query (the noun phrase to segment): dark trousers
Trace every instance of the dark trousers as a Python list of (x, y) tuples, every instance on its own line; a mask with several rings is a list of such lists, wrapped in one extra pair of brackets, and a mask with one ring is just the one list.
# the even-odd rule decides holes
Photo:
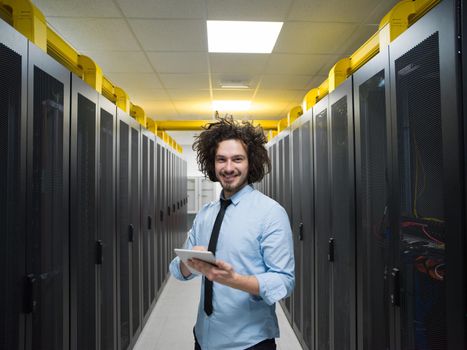
[[(276, 346), (274, 337), (273, 339), (267, 339), (256, 344), (244, 350), (276, 350)], [(195, 346), (194, 350), (202, 350), (197, 340), (194, 330), (193, 330), (195, 341)]]

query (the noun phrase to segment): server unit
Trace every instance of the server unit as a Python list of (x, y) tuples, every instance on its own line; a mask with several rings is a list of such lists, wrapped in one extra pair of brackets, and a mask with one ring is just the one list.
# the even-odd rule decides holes
[[(26, 203), (26, 163), (27, 95), (28, 41), (5, 23), (0, 21), (0, 89), (0, 161), (2, 165), (0, 172), (0, 235), (2, 242), (0, 246), (0, 265), (2, 277), (0, 284), (0, 303), (2, 312), (0, 312), (0, 348), (9, 349), (25, 348), (25, 322), (27, 318), (30, 322), (33, 305), (32, 294), (29, 298), (29, 305), (25, 305), (22, 298), (23, 285), (28, 282), (31, 289), (36, 277), (32, 275), (26, 279), (26, 224), (27, 220)], [(29, 309), (24, 310), (25, 306)]]
[(71, 87), (71, 122), (70, 151), (70, 290), (70, 325), (71, 349), (96, 348), (98, 344), (97, 321), (100, 316), (98, 308), (98, 290), (97, 286), (98, 270), (97, 266), (103, 258), (96, 254), (101, 254), (97, 236), (98, 204), (98, 161), (99, 157), (98, 148), (98, 93), (80, 79), (73, 75)]
[(140, 273), (141, 275), (140, 261), (141, 245), (139, 179), (140, 125), (133, 119), (118, 108), (117, 113), (117, 128), (118, 170), (117, 195), (118, 201), (117, 210), (118, 226), (118, 263), (119, 271), (118, 275), (119, 297), (119, 349), (128, 349), (140, 330), (141, 322), (141, 300), (140, 296), (141, 284)]

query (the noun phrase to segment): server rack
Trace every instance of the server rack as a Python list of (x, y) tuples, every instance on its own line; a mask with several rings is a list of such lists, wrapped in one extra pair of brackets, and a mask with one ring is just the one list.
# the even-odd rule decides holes
[(331, 274), (330, 327), (330, 349), (355, 349), (356, 342), (355, 313), (355, 229), (354, 154), (353, 100), (352, 91), (352, 78), (349, 78), (329, 95), (329, 110), (330, 114), (329, 125), (329, 157), (330, 173), (331, 229), (330, 233), (328, 259), (331, 264), (330, 270)]
[(292, 231), (292, 236), (294, 245), (295, 265), (295, 286), (291, 300), (291, 310), (294, 329), (302, 330), (302, 302), (303, 292), (302, 287), (303, 277), (303, 243), (302, 245), (303, 236), (302, 227), (300, 227), (302, 218), (300, 197), (301, 193), (300, 160), (300, 128), (301, 120), (298, 120), (292, 125), (290, 133), (291, 145), (289, 152), (291, 161), (290, 166), (291, 171), (294, 176), (291, 176), (291, 204), (292, 214), (290, 218)]
[(330, 202), (329, 195), (330, 191), (329, 170), (329, 126), (328, 97), (326, 96), (313, 107), (313, 114), (314, 148), (315, 152), (314, 156), (315, 202), (320, 204), (315, 206), (315, 266), (315, 314), (317, 320), (315, 338), (315, 347), (318, 349), (330, 349), (330, 344), (329, 340), (330, 308), (330, 268), (328, 259), (328, 255), (330, 247)]
[(117, 349), (118, 322), (117, 313), (118, 306), (117, 289), (117, 236), (116, 197), (117, 155), (116, 151), (117, 143), (117, 131), (116, 106), (100, 94), (99, 99), (99, 136), (98, 143), (99, 151), (98, 174), (98, 219), (97, 252), (101, 258), (98, 273), (100, 277), (98, 281), (100, 321), (100, 349)]
[[(0, 21), (0, 84), (0, 161), (2, 165), (0, 172), (0, 238), (2, 242), (0, 246), (0, 270), (3, 277), (0, 283), (0, 307), (2, 311), (0, 315), (0, 348), (9, 349), (25, 349), (25, 319), (30, 319), (33, 305), (27, 305), (30, 309), (24, 311), (22, 296), (26, 268), (25, 264), (26, 256), (26, 224), (27, 220), (26, 203), (26, 147), (27, 115), (27, 95), (28, 41), (5, 23)], [(30, 288), (34, 276), (30, 276)]]
[(389, 219), (388, 212), (390, 188), (389, 183), (389, 170), (390, 148), (388, 142), (390, 138), (390, 121), (389, 116), (390, 100), (389, 53), (387, 49), (380, 53), (356, 72), (353, 76), (353, 89), (355, 109), (355, 150), (356, 206), (356, 247), (357, 319), (357, 349), (377, 349), (390, 348), (390, 316), (389, 312), (390, 304), (387, 271), (391, 265)]
[(98, 348), (98, 342), (97, 321), (100, 317), (98, 306), (98, 293), (97, 286), (98, 270), (97, 265), (102, 258), (96, 256), (98, 240), (97, 238), (98, 186), (97, 164), (99, 155), (98, 142), (98, 95), (96, 91), (72, 74), (71, 90), (70, 183), (70, 328), (71, 349)]
[(314, 191), (313, 184), (314, 180), (313, 171), (313, 161), (314, 157), (312, 137), (312, 109), (308, 112), (301, 116), (300, 137), (300, 193), (301, 219), (298, 229), (302, 244), (302, 255), (301, 259), (302, 267), (302, 299), (301, 301), (302, 323), (300, 331), (303, 344), (305, 348), (311, 349), (314, 336), (314, 306), (313, 302), (314, 294), (314, 262), (315, 258), (313, 249), (315, 240), (314, 233)]
[(33, 44), (29, 43), (28, 82), (28, 98), (27, 185), (26, 211), (30, 216), (27, 221), (26, 247), (26, 271), (29, 300), (27, 308), (31, 314), (26, 323), (26, 348), (43, 349), (69, 349), (69, 260), (68, 256), (69, 242), (69, 136), (70, 128), (69, 123), (70, 103), (69, 99), (70, 83), (70, 72), (56, 62)]
[(155, 297), (155, 291), (156, 285), (154, 280), (155, 276), (155, 270), (157, 267), (155, 264), (155, 230), (154, 226), (155, 202), (155, 167), (154, 162), (155, 158), (154, 153), (155, 135), (147, 130), (142, 130), (141, 135), (142, 139), (141, 184), (141, 225), (142, 243), (141, 247), (142, 251), (142, 273), (143, 291), (142, 295), (143, 299), (143, 322), (145, 322), (149, 316), (149, 312)]
[(463, 164), (465, 160), (462, 147), (462, 133), (463, 119), (461, 111), (460, 82), (460, 58), (457, 54), (458, 23), (458, 1), (444, 0), (390, 45), (392, 143), (393, 147), (393, 221), (395, 265), (392, 270), (392, 301), (395, 308), (395, 348), (437, 348), (454, 349), (465, 348), (465, 272), (464, 203)]
[(117, 144), (119, 157), (118, 162), (118, 182), (117, 186), (118, 200), (117, 212), (118, 224), (118, 231), (119, 271), (118, 275), (119, 297), (119, 349), (127, 349), (132, 347), (141, 326), (140, 317), (141, 313), (140, 294), (141, 289), (140, 280), (140, 261), (141, 241), (140, 216), (139, 178), (140, 128), (139, 124), (127, 114), (117, 108)]

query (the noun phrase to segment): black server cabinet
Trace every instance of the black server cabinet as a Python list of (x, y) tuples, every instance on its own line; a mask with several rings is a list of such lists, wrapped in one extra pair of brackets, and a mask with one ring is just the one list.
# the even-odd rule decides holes
[(301, 333), (302, 327), (302, 300), (303, 292), (302, 288), (303, 276), (302, 272), (303, 268), (303, 243), (302, 229), (300, 226), (302, 218), (301, 207), (301, 201), (300, 199), (302, 188), (300, 173), (300, 127), (301, 120), (297, 120), (291, 128), (290, 136), (291, 142), (290, 154), (291, 164), (291, 180), (292, 216), (289, 218), (291, 223), (293, 243), (294, 243), (295, 269), (295, 287), (291, 297), (292, 315), (292, 325), (298, 333)]
[(168, 198), (168, 190), (167, 185), (168, 171), (167, 162), (168, 152), (166, 147), (163, 143), (161, 149), (162, 156), (161, 159), (161, 171), (162, 175), (161, 184), (161, 190), (162, 216), (161, 214), (162, 222), (161, 230), (162, 236), (162, 249), (161, 253), (162, 273), (162, 281), (165, 281), (166, 276), (168, 267), (167, 260), (168, 259), (167, 254), (169, 248), (168, 241), (168, 223), (169, 219), (168, 212), (169, 210), (167, 198)]
[[(283, 174), (278, 174), (279, 180), (279, 185), (283, 187), (284, 198), (283, 199), (283, 203), (281, 203), (285, 209), (287, 213), (290, 221), (292, 217), (292, 179), (293, 175), (291, 167), (291, 156), (290, 152), (291, 148), (290, 131), (286, 130), (281, 132), (284, 133), (283, 144)], [(292, 302), (293, 296), (292, 296), (285, 299), (283, 303), (285, 307), (285, 314), (290, 323), (293, 324), (293, 309), (292, 311), (293, 306)]]
[(26, 270), (29, 301), (26, 309), (31, 313), (26, 326), (27, 348), (54, 350), (69, 349), (69, 154), (70, 72), (29, 42), (28, 95), (27, 187), (27, 237)]
[(300, 137), (300, 194), (301, 220), (298, 227), (298, 232), (302, 241), (302, 255), (301, 259), (302, 269), (302, 293), (301, 306), (302, 320), (301, 331), (304, 348), (312, 349), (314, 336), (314, 292), (313, 288), (314, 284), (314, 238), (314, 191), (313, 184), (314, 180), (313, 167), (313, 162), (314, 156), (312, 138), (312, 109), (301, 116)]
[(99, 99), (99, 135), (98, 140), (99, 150), (98, 173), (98, 226), (96, 252), (100, 258), (99, 265), (98, 280), (99, 302), (98, 307), (100, 311), (100, 349), (105, 350), (117, 349), (117, 244), (116, 193), (117, 155), (116, 151), (117, 137), (116, 106), (100, 94)]
[(396, 241), (395, 248), (396, 261), (392, 274), (392, 301), (396, 308), (396, 347), (402, 349), (465, 349), (465, 255), (463, 163), (462, 136), (463, 117), (460, 111), (461, 104), (459, 59), (456, 46), (457, 42), (456, 1), (444, 0), (390, 45), (392, 143), (398, 147), (393, 153), (394, 175), (394, 219), (392, 223)]
[(155, 166), (154, 161), (155, 135), (147, 130), (142, 130), (141, 135), (142, 135), (141, 180), (141, 237), (142, 243), (141, 247), (142, 251), (142, 302), (144, 321), (149, 315), (149, 311), (155, 296), (155, 292), (156, 284), (154, 279), (157, 266), (155, 262), (155, 222), (154, 218), (155, 210)]
[(356, 205), (356, 258), (357, 274), (356, 278), (357, 322), (357, 346), (359, 350), (386, 349), (390, 348), (390, 321), (394, 318), (390, 314), (388, 271), (391, 265), (391, 232), (389, 228), (389, 168), (390, 150), (388, 143), (390, 136), (389, 108), (390, 106), (389, 61), (387, 48), (367, 63), (353, 75), (353, 81), (355, 133), (355, 163)]
[(157, 254), (156, 258), (157, 270), (157, 275), (158, 293), (163, 281), (163, 243), (164, 245), (163, 236), (164, 203), (163, 205), (162, 200), (163, 187), (162, 183), (163, 177), (162, 154), (163, 150), (162, 142), (158, 137), (156, 140), (156, 169), (157, 173), (156, 180), (156, 204), (157, 224), (156, 228), (157, 244)]
[(0, 349), (24, 349), (25, 331), (25, 314), (33, 311), (24, 308), (22, 296), (25, 281), (26, 237), (26, 231), (27, 213), (25, 208), (26, 188), (26, 150), (27, 94), (27, 66), (28, 62), (27, 49), (27, 40), (6, 23), (0, 20), (0, 86), (0, 164), (2, 164), (0, 172), (0, 239), (2, 243), (0, 247), (0, 270), (2, 277), (0, 287)]
[(118, 162), (118, 180), (117, 184), (118, 202), (117, 206), (118, 258), (119, 271), (118, 275), (119, 301), (119, 348), (123, 350), (132, 346), (140, 329), (141, 322), (141, 268), (140, 264), (141, 248), (139, 178), (140, 170), (139, 166), (140, 142), (140, 125), (133, 119), (117, 108)]
[(272, 170), (271, 174), (270, 191), (270, 197), (277, 201), (278, 200), (277, 195), (277, 184), (278, 178), (280, 175), (278, 174), (277, 153), (277, 139), (271, 146), (271, 152)]
[(97, 172), (98, 150), (97, 144), (98, 130), (98, 93), (79, 78), (72, 74), (71, 87), (71, 119), (70, 126), (71, 130), (70, 145), (70, 329), (71, 349), (89, 349), (98, 348), (97, 320), (100, 316), (98, 309), (98, 295), (97, 286), (98, 270), (97, 266), (100, 262), (101, 257), (96, 256), (98, 248), (97, 229), (97, 183), (98, 179)]
[(316, 318), (315, 333), (315, 347), (318, 349), (330, 349), (330, 335), (329, 331), (330, 319), (330, 268), (328, 258), (330, 250), (330, 197), (329, 144), (329, 127), (328, 96), (326, 96), (313, 107), (313, 117), (314, 123), (313, 127), (314, 137), (314, 172), (315, 208), (315, 259), (314, 263), (315, 273), (315, 314)]
[(328, 244), (328, 260), (330, 264), (331, 293), (330, 308), (330, 349), (355, 349), (356, 344), (355, 279), (355, 219), (354, 148), (353, 106), (352, 81), (350, 77), (329, 95), (329, 150), (329, 162), (331, 185), (330, 197), (331, 203), (331, 228)]

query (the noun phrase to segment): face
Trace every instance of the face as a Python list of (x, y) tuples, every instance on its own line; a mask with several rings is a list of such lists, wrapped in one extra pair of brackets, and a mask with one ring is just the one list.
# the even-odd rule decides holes
[(218, 180), (219, 180), (224, 191), (224, 197), (228, 198), (240, 190), (248, 182), (248, 160), (246, 148), (242, 142), (238, 140), (226, 140), (219, 143), (216, 153), (215, 160), (215, 173)]

